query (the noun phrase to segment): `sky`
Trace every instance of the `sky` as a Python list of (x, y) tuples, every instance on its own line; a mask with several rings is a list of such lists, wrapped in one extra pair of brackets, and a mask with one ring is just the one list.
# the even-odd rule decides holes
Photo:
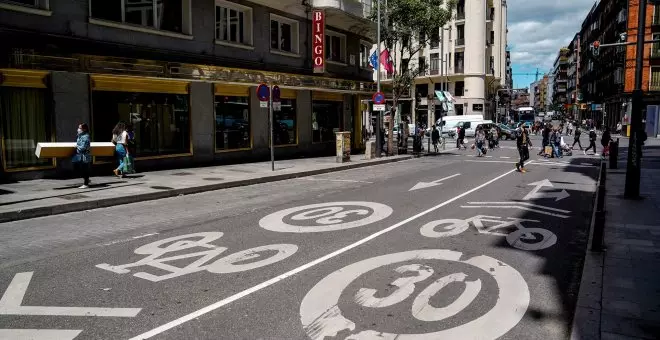
[[(581, 26), (582, 22), (594, 4), (596, 0), (507, 0), (508, 14), (508, 43), (511, 54), (514, 83), (514, 88), (528, 88), (530, 84), (535, 81), (535, 74), (538, 67), (540, 76), (545, 73), (550, 71), (560, 48), (568, 45)], [(521, 73), (529, 73), (532, 75), (521, 75)]]

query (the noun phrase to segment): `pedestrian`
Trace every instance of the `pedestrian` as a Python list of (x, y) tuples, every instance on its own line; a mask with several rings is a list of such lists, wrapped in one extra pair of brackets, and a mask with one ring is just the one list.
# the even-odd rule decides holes
[(482, 126), (478, 126), (475, 136), (475, 142), (477, 150), (477, 157), (481, 157), (486, 153), (484, 149), (484, 144), (486, 140), (486, 136)]
[(488, 146), (491, 148), (491, 149), (500, 147), (499, 146), (499, 134), (497, 128), (494, 126), (492, 126), (490, 130), (490, 137), (491, 145)]
[(621, 134), (622, 130), (622, 123), (620, 122), (618, 122), (616, 126), (616, 132), (617, 134)]
[(580, 126), (576, 126), (574, 133), (574, 141), (572, 147), (571, 145), (571, 149), (572, 151), (576, 143), (577, 144), (579, 145), (581, 151), (583, 151), (583, 146), (582, 148), (580, 139), (581, 133), (581, 131)]
[(516, 163), (516, 167), (518, 171), (523, 173), (526, 172), (524, 166), (524, 162), (529, 159), (529, 147), (532, 147), (532, 144), (528, 134), (527, 128), (524, 124), (520, 123), (519, 128), (516, 134), (517, 135), (516, 142), (519, 153), (520, 158), (519, 162)]
[(83, 180), (83, 184), (78, 188), (85, 189), (89, 188), (90, 180), (90, 173), (91, 153), (90, 155), (91, 144), (88, 125), (83, 123), (78, 126), (77, 133), (76, 152), (72, 159), (72, 162), (76, 171)]
[(587, 149), (584, 150), (584, 154), (586, 155), (586, 152), (592, 148), (593, 148), (595, 154), (597, 153), (596, 148), (596, 143), (597, 135), (594, 128), (592, 126), (589, 133), (589, 141), (590, 143)]
[(550, 124), (546, 124), (542, 131), (542, 147), (538, 155), (544, 155), (546, 147), (550, 145), (550, 135), (551, 133)]
[(462, 125), (461, 124), (458, 128), (457, 144), (457, 148), (460, 149), (462, 146), (464, 149), (468, 149), (467, 148), (464, 143), (465, 133), (465, 127)]
[(440, 133), (435, 125), (434, 126), (433, 124), (432, 129), (431, 137), (435, 153), (438, 153), (438, 144), (440, 137)]
[(551, 136), (551, 145), (553, 149), (553, 156), (557, 158), (562, 158), (563, 156), (561, 148), (561, 133), (560, 129), (555, 128), (552, 133)]
[(608, 127), (605, 127), (603, 133), (601, 137), (601, 145), (603, 146), (603, 150), (601, 156), (603, 158), (608, 155), (609, 151), (609, 145), (612, 140), (611, 135), (611, 134)]
[(115, 152), (118, 163), (118, 167), (112, 171), (118, 177), (124, 177), (125, 165), (126, 157), (129, 151), (128, 148), (128, 134), (127, 130), (126, 125), (123, 121), (119, 121), (115, 127), (112, 132), (113, 134), (112, 141), (115, 146)]

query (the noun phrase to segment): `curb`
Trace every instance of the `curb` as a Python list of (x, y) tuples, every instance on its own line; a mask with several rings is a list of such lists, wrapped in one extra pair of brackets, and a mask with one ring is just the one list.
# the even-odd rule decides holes
[(366, 163), (350, 163), (342, 166), (275, 175), (229, 182), (212, 184), (185, 188), (166, 190), (123, 197), (106, 198), (97, 200), (77, 202), (45, 207), (39, 207), (0, 213), (0, 223), (15, 221), (74, 212), (114, 206), (193, 194), (224, 189), (243, 186), (259, 184), (315, 175), (353, 169), (398, 162), (413, 159), (413, 156), (408, 156), (390, 159), (386, 158)]
[[(573, 319), (570, 331), (570, 340), (578, 340), (586, 338), (593, 339), (601, 339), (601, 320), (602, 300), (603, 278), (604, 260), (605, 256), (603, 252), (600, 253), (591, 251), (592, 242), (596, 218), (597, 204), (594, 198), (593, 208), (590, 220), (586, 249), (577, 299), (573, 315)], [(598, 183), (601, 180), (599, 176)]]

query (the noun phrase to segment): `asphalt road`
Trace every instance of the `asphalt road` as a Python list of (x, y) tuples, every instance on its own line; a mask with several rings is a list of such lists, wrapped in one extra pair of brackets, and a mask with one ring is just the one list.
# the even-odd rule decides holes
[(567, 339), (578, 289), (598, 168), (598, 158), (578, 155), (550, 161), (533, 156), (527, 173), (516, 172), (513, 164), (517, 155), (512, 142), (502, 142), (502, 147), (479, 159), (470, 150), (324, 175), (22, 221), (0, 224), (0, 317), (0, 339), (164, 339)]

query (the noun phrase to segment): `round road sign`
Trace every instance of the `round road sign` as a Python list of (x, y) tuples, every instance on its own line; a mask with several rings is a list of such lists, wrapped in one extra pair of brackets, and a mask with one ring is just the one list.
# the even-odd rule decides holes
[(268, 101), (270, 96), (270, 90), (267, 84), (260, 84), (257, 88), (257, 95), (260, 101)]
[(384, 93), (380, 92), (376, 92), (372, 97), (374, 104), (381, 104), (385, 103), (385, 97)]

